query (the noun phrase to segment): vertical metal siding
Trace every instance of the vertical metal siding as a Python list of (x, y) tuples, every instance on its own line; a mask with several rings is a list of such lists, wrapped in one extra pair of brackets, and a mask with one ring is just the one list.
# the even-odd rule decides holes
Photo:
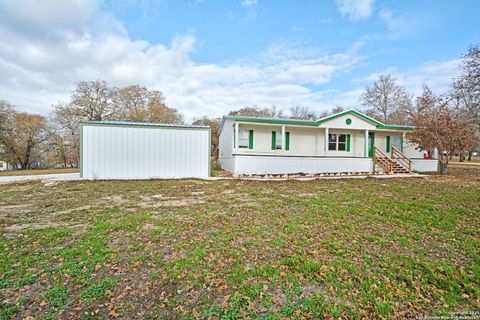
[(83, 136), (82, 156), (83, 174), (86, 179), (133, 179), (209, 177), (209, 130), (205, 129), (164, 128), (156, 127), (136, 127), (96, 125), (82, 124)]

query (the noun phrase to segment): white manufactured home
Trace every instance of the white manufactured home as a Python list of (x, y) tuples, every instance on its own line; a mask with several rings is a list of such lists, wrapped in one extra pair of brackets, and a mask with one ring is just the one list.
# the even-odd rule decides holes
[(369, 173), (381, 171), (387, 173), (431, 172), (437, 170), (437, 160), (424, 159), (424, 152), (406, 140), (406, 133), (415, 129), (409, 126), (387, 125), (354, 110), (348, 110), (315, 121), (311, 120), (277, 119), (236, 116), (227, 116), (223, 118), (219, 133), (219, 158), (221, 168), (235, 174), (287, 174), (310, 173)]
[(211, 133), (210, 126), (193, 126), (165, 124), (106, 121), (87, 121), (80, 124), (81, 149), (80, 170), (81, 177), (89, 179), (128, 179), (201, 178), (210, 177), (210, 155)]

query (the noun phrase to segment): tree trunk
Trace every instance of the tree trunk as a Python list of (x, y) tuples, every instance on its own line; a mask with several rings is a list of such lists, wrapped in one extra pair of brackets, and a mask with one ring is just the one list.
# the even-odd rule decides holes
[(448, 163), (446, 162), (441, 162), (443, 161), (439, 162), (439, 171), (441, 175), (444, 175), (448, 174)]
[(445, 152), (439, 152), (439, 172), (441, 175), (445, 175), (448, 174), (448, 165), (449, 157), (447, 153)]
[(472, 159), (472, 155), (473, 151), (469, 151), (468, 154), (468, 159), (466, 160), (471, 161)]
[(460, 162), (464, 162), (465, 156), (464, 155), (464, 151), (461, 151), (459, 154), (459, 160)]

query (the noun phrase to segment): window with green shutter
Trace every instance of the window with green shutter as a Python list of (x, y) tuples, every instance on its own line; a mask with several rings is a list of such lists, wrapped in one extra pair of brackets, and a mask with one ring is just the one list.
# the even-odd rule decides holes
[(387, 136), (386, 139), (386, 151), (387, 153), (390, 152), (391, 146), (391, 142), (390, 138), (391, 140), (390, 136)]
[(240, 129), (239, 131), (238, 144), (238, 148), (251, 148), (249, 147), (250, 141), (250, 130)]
[(350, 143), (351, 137), (350, 139), (350, 134), (347, 134), (346, 141), (346, 151), (349, 152), (350, 152)]
[(349, 135), (343, 134), (338, 134), (332, 133), (334, 134), (329, 134), (329, 141), (328, 150), (333, 151), (348, 151), (347, 148), (347, 140)]
[(289, 150), (290, 140), (290, 132), (286, 132), (285, 135), (285, 150)]
[(274, 150), (276, 150), (276, 131), (272, 131), (271, 149)]
[(253, 149), (253, 130), (249, 130), (249, 138), (248, 147), (249, 149)]

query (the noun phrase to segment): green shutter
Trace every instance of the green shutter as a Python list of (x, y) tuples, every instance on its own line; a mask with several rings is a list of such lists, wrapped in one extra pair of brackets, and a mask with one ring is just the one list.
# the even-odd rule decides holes
[(390, 136), (387, 136), (386, 139), (386, 151), (387, 153), (390, 152), (391, 146), (391, 142), (390, 138), (391, 140)]
[(403, 154), (403, 136), (401, 136), (400, 139), (400, 150)]
[(346, 151), (349, 152), (350, 152), (350, 134), (347, 134), (346, 139)]
[(272, 139), (271, 148), (272, 150), (276, 150), (276, 131), (272, 131)]
[(249, 130), (249, 149), (253, 149), (253, 130)]
[(285, 141), (285, 150), (289, 150), (290, 138), (290, 132), (286, 132)]

